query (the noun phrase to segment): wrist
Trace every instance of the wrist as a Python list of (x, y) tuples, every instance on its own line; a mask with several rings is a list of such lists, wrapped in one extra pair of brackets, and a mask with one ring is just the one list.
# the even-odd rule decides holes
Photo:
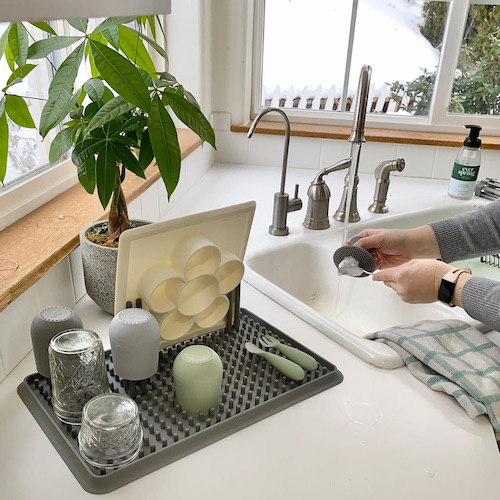
[(426, 258), (435, 259), (440, 258), (440, 251), (432, 228), (430, 225), (426, 225), (409, 230), (411, 235), (410, 238), (410, 250), (411, 258), (413, 259), (420, 258), (418, 259)]
[(454, 268), (452, 267), (442, 276), (439, 287), (437, 296), (439, 300), (453, 307), (457, 305), (462, 306), (461, 295), (463, 287), (467, 280), (471, 278), (471, 270), (467, 268), (463, 269)]

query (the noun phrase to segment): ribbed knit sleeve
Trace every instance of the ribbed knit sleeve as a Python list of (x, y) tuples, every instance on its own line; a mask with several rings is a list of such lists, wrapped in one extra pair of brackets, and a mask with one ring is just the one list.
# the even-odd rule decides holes
[(493, 253), (498, 253), (500, 249), (500, 200), (497, 200), (466, 213), (457, 215), (447, 219), (431, 223), (439, 248), (442, 260), (446, 262), (451, 262)]
[(464, 310), (472, 317), (480, 321), (495, 330), (500, 331), (500, 283), (496, 281), (481, 277), (475, 276), (467, 281), (464, 286), (462, 292), (461, 297)]

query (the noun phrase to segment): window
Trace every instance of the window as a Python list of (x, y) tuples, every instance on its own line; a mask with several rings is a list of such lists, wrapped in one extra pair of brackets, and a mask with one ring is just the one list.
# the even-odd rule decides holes
[(500, 134), (500, 121), (493, 116), (500, 114), (500, 7), (500, 1), (472, 0), (363, 0), (258, 0), (256, 5), (253, 109), (255, 113), (267, 105), (281, 106), (294, 121), (342, 124), (352, 121), (352, 113), (361, 65), (368, 64), (372, 69), (367, 125), (373, 127), (451, 131), (463, 131), (463, 125), (472, 121), (483, 126), (483, 134)]
[[(43, 142), (36, 128), (30, 128), (22, 127), (8, 118), (9, 137), (7, 167), (4, 184), (7, 188), (31, 174), (46, 167), (49, 162), (48, 156), (50, 141), (56, 132), (49, 134), (47, 140)], [(53, 59), (41, 60), (36, 70), (32, 71), (21, 81), (7, 88), (12, 72), (6, 57), (0, 59), (0, 84), (4, 94), (23, 97), (35, 124), (39, 122), (40, 114), (47, 96), (47, 91), (52, 75)], [(44, 38), (47, 34), (31, 25), (27, 24), (29, 38), (38, 40)], [(9, 23), (0, 23), (0, 36), (9, 28)]]

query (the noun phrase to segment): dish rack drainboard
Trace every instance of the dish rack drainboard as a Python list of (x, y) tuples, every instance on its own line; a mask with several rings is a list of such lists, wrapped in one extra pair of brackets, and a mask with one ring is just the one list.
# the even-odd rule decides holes
[[(106, 351), (106, 362), (109, 381), (113, 391), (133, 395), (139, 407), (144, 434), (143, 445), (138, 458), (122, 468), (108, 470), (94, 467), (85, 462), (79, 453), (77, 439), (79, 427), (61, 423), (52, 411), (50, 382), (38, 373), (29, 376), (18, 386), (18, 393), (34, 417), (84, 489), (92, 493), (106, 493), (118, 488), (258, 421), (324, 390), (342, 382), (344, 376), (335, 366), (245, 309), (241, 309), (238, 331), (231, 332), (223, 329), (163, 349), (160, 353), (159, 370), (155, 376), (133, 388), (126, 384), (114, 373), (111, 351)], [(175, 402), (172, 367), (175, 357), (183, 348), (195, 344), (205, 344), (215, 350), (223, 361), (224, 370), (221, 401), (218, 408), (211, 409), (209, 413), (195, 418), (187, 416)], [(316, 371), (306, 372), (306, 376), (300, 383), (289, 380), (259, 356), (253, 356), (243, 347), (246, 341), (258, 344), (258, 337), (263, 334), (269, 334), (312, 355), (319, 362)]]

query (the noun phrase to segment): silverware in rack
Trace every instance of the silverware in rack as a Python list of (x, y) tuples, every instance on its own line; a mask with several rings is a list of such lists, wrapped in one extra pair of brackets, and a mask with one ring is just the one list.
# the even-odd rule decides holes
[(476, 183), (474, 194), (479, 197), (482, 197), (489, 200), (495, 200), (500, 198), (500, 183), (498, 180), (491, 178), (486, 178)]

